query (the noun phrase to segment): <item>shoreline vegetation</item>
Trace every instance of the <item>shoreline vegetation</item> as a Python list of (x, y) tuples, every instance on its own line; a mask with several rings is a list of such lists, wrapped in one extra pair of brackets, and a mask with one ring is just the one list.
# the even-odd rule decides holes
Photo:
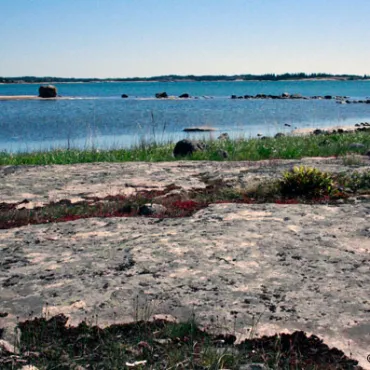
[(221, 81), (225, 82), (244, 81), (277, 81), (314, 80), (332, 80), (336, 81), (365, 80), (369, 80), (370, 76), (366, 75), (340, 74), (316, 73), (307, 74), (305, 73), (295, 73), (273, 74), (271, 73), (258, 75), (250, 74), (226, 75), (168, 75), (148, 77), (105, 78), (80, 78), (47, 76), (43, 77), (31, 76), (9, 77), (0, 77), (0, 84), (14, 84), (37, 83), (88, 83), (111, 82), (216, 82)]
[[(366, 126), (354, 127), (352, 131), (340, 129), (332, 129), (328, 131), (318, 129), (310, 134), (303, 132), (287, 136), (278, 133), (275, 137), (245, 138), (231, 139), (223, 135), (218, 139), (209, 140), (202, 143), (202, 150), (196, 151), (191, 154), (180, 158), (187, 160), (220, 161), (248, 161), (290, 159), (300, 159), (304, 157), (338, 157), (352, 155), (369, 155), (370, 145), (370, 128)], [(129, 148), (98, 149), (94, 147), (83, 149), (72, 148), (67, 142), (65, 148), (56, 148), (48, 151), (14, 152), (0, 151), (0, 166), (29, 165), (42, 165), (87, 163), (100, 162), (133, 162), (137, 161), (156, 162), (176, 161), (180, 159), (173, 156), (175, 146), (174, 142), (159, 143), (154, 141), (144, 141)]]

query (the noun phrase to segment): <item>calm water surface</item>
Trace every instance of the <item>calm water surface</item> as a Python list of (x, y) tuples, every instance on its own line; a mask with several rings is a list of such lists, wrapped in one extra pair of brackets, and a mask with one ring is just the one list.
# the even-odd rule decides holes
[[(144, 83), (104, 83), (56, 84), (59, 94), (70, 99), (55, 101), (36, 100), (0, 101), (0, 151), (28, 151), (44, 149), (72, 147), (87, 148), (94, 147), (99, 148), (128, 147), (142, 140), (173, 141), (190, 136), (182, 129), (191, 126), (208, 125), (220, 130), (211, 134), (192, 134), (191, 137), (216, 137), (222, 132), (227, 132), (233, 137), (255, 137), (257, 133), (268, 135), (292, 130), (284, 124), (299, 128), (308, 127), (321, 127), (337, 125), (350, 125), (363, 121), (370, 121), (370, 104), (351, 104), (341, 105), (329, 100), (231, 100), (229, 95), (254, 95), (260, 93), (277, 95), (285, 92), (301, 94), (305, 96), (324, 95), (336, 95), (363, 98), (370, 96), (370, 81), (285, 81), (283, 82), (206, 82)], [(19, 84), (15, 85), (0, 85), (0, 95), (36, 95), (39, 85), (31, 84)], [(163, 91), (175, 96), (186, 92), (199, 99), (179, 100), (160, 100), (152, 99), (155, 93)], [(122, 93), (130, 95), (128, 99), (120, 99)]]

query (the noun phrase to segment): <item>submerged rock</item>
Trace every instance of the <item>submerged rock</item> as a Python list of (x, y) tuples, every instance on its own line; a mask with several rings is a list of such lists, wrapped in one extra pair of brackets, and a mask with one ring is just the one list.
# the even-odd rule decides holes
[(185, 132), (205, 132), (216, 131), (216, 129), (212, 127), (208, 126), (199, 126), (195, 127), (191, 127), (185, 128), (182, 130)]

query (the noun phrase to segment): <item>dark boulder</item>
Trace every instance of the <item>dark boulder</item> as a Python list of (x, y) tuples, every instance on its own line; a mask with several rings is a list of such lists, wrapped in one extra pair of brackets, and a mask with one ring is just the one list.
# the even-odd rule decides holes
[(235, 95), (231, 95), (231, 99), (237, 99), (237, 96)]
[(55, 86), (51, 85), (43, 85), (39, 87), (39, 97), (44, 98), (55, 98), (57, 95), (57, 89)]
[(324, 96), (324, 100), (325, 99), (329, 100), (333, 98), (332, 97), (331, 95), (328, 95)]
[(300, 94), (292, 94), (291, 96), (290, 94), (290, 99), (303, 99), (303, 96)]
[(139, 211), (139, 215), (146, 216), (156, 215), (156, 216), (165, 214), (167, 210), (163, 205), (159, 204), (149, 204), (150, 203), (140, 206)]
[(157, 93), (156, 92), (155, 97), (159, 99), (164, 98), (168, 98), (168, 94), (165, 92), (160, 92), (162, 93)]
[(180, 94), (179, 98), (190, 98), (190, 95), (187, 93), (185, 93), (181, 95)]
[(324, 131), (320, 129), (315, 129), (313, 132), (314, 135), (320, 135), (324, 133)]
[(121, 98), (128, 98), (128, 95), (127, 94), (123, 94), (122, 93)]
[(283, 133), (277, 133), (274, 137), (276, 138), (285, 137), (285, 134)]
[(217, 149), (217, 154), (219, 158), (223, 159), (227, 159), (229, 156), (228, 152), (225, 150), (219, 149), (218, 151)]
[(206, 147), (204, 143), (198, 141), (192, 140), (184, 139), (176, 143), (173, 153), (174, 157), (180, 157), (190, 155), (197, 151), (203, 151)]
[(230, 138), (228, 134), (229, 133), (222, 133), (218, 138), (218, 140), (230, 140)]

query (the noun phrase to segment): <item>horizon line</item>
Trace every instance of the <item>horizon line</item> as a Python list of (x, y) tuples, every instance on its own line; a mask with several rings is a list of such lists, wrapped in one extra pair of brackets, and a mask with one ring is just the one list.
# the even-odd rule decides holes
[(89, 76), (89, 77), (56, 76), (46, 75), (42, 76), (32, 75), (4, 76), (0, 76), (0, 79), (10, 79), (33, 78), (37, 78), (42, 79), (46, 78), (69, 79), (88, 79), (103, 80), (126, 79), (144, 79), (167, 78), (173, 78), (177, 77), (182, 78), (200, 78), (205, 77), (209, 78), (214, 77), (233, 78), (242, 77), (265, 77), (269, 76), (273, 77), (292, 76), (297, 76), (308, 77), (313, 76), (320, 77), (360, 77), (362, 78), (369, 75), (367, 73), (363, 74), (339, 73), (315, 72), (295, 72), (273, 73), (265, 72), (267, 73), (260, 73), (256, 74), (252, 73), (226, 74), (169, 74), (149, 76), (120, 77), (93, 77)]

